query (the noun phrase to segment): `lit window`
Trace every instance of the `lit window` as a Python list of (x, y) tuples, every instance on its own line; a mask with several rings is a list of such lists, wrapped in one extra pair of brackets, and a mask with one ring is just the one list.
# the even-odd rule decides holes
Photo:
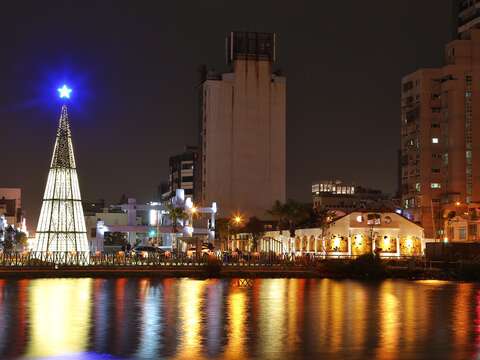
[(432, 139), (432, 143), (434, 144), (438, 144), (439, 143), (439, 139), (435, 137), (433, 138)]
[(441, 184), (439, 183), (431, 183), (431, 188), (434, 189), (439, 189), (441, 188)]
[(363, 221), (363, 216), (362, 215), (358, 215), (356, 219), (358, 223), (362, 223)]

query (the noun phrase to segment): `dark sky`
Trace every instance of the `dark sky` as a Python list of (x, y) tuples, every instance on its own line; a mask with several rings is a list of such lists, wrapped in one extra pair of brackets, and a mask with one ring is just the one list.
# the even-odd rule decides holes
[(288, 197), (309, 201), (311, 182), (317, 179), (338, 178), (391, 192), (396, 190), (397, 158), (396, 152), (399, 144), (400, 77), (420, 67), (440, 66), (442, 62), (444, 44), (449, 40), (451, 15), (449, 0), (337, 0), (333, 1), (305, 0), (266, 0), (84, 1), (17, 1), (3, 2), (0, 17), (1, 50), (0, 55), (0, 150), (3, 158), (0, 174), (0, 186), (22, 187), (29, 224), (35, 226), (41, 203), (60, 109), (55, 90), (64, 80), (74, 87), (70, 113), (82, 193), (85, 199), (103, 198), (116, 202), (123, 192), (145, 202), (155, 194), (157, 184), (167, 176), (168, 158), (196, 140), (197, 123), (196, 92), (199, 65), (206, 64), (218, 70), (224, 70), (224, 35), (231, 30), (267, 31), (278, 33), (278, 66), (287, 75), (287, 179)]

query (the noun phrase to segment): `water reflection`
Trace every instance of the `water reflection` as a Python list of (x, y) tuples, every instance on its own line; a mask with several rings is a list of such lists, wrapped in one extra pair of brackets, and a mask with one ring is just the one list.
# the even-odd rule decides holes
[(201, 331), (202, 329), (202, 321), (204, 317), (203, 300), (203, 291), (207, 281), (184, 279), (179, 280), (179, 329), (179, 348), (178, 359), (200, 359), (204, 357), (201, 355), (202, 343), (203, 340)]
[(349, 358), (353, 359), (372, 358), (384, 359), (397, 358), (476, 358), (480, 351), (480, 285), (471, 283), (386, 281), (379, 283), (328, 280), (272, 279), (255, 280), (251, 287), (239, 287), (236, 280), (150, 279), (78, 279), (0, 280), (0, 358), (95, 358), (152, 359), (162, 358), (185, 359), (243, 359), (250, 358), (273, 359)]
[[(48, 357), (72, 353), (82, 353), (88, 346), (88, 334), (90, 323), (91, 279), (78, 279), (74, 281), (67, 279), (44, 279), (31, 282), (28, 291), (28, 315), (31, 326), (29, 330), (29, 342), (25, 354), (30, 357)], [(26, 321), (20, 321), (20, 325), (24, 325)], [(20, 299), (20, 304), (25, 302)]]

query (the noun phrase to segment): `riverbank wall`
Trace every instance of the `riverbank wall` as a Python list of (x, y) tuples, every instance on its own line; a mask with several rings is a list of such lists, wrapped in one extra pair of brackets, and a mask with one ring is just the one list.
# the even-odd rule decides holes
[(480, 281), (480, 270), (456, 271), (451, 266), (444, 268), (413, 268), (393, 266), (385, 266), (380, 269), (371, 268), (360, 271), (352, 271), (343, 266), (339, 266), (338, 262), (334, 265), (329, 265), (322, 267), (306, 267), (298, 266), (289, 268), (283, 267), (253, 267), (243, 266), (239, 267), (225, 266), (218, 267), (198, 266), (153, 267), (143, 266), (92, 267), (88, 266), (67, 266), (55, 268), (39, 268), (33, 267), (11, 268), (0, 268), (0, 278), (56, 278), (103, 277), (124, 277), (195, 278), (203, 279), (208, 278), (321, 278), (344, 279), (383, 279), (388, 278), (418, 280), (428, 279), (449, 280), (459, 280)]

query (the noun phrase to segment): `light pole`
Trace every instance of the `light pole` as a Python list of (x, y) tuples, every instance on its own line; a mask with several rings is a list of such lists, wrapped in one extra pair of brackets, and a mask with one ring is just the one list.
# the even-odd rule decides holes
[(243, 219), (242, 215), (239, 214), (233, 215), (231, 219), (227, 222), (227, 250), (230, 239), (230, 224), (231, 222), (233, 226), (237, 228), (242, 224), (243, 220)]

